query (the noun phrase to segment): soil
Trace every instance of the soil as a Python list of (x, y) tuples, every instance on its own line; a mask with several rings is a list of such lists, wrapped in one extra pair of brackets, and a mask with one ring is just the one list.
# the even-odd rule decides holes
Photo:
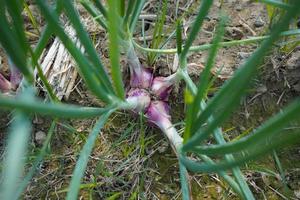
[[(80, 195), (80, 199), (139, 199), (181, 199), (179, 172), (177, 159), (168, 143), (159, 130), (146, 123), (142, 116), (138, 116), (131, 113), (117, 112), (110, 119), (99, 136), (86, 170)], [(255, 78), (252, 88), (242, 101), (239, 108), (222, 128), (225, 133), (225, 139), (230, 140), (259, 126), (266, 120), (300, 95), (300, 47), (281, 46), (272, 51), (261, 66), (259, 75)], [(65, 197), (68, 185), (79, 153), (96, 119), (78, 120), (60, 121), (50, 145), (49, 153), (40, 166), (38, 172), (29, 185), (24, 194), (24, 199), (59, 199)], [(257, 161), (248, 163), (242, 169), (249, 184), (257, 199), (295, 199), (300, 198), (300, 140), (292, 146), (276, 150), (276, 154), (281, 162), (283, 174), (276, 163), (274, 157), (274, 152)], [(211, 42), (221, 8), (230, 18), (226, 29), (225, 40), (234, 40), (267, 34), (270, 25), (265, 6), (248, 0), (225, 0), (215, 2), (203, 25), (203, 29), (194, 44), (199, 45)], [(210, 92), (210, 96), (223, 84), (256, 48), (257, 44), (220, 48), (214, 70), (220, 74)], [(193, 199), (239, 199), (219, 176), (214, 174), (191, 174)], [(31, 162), (37, 154), (42, 141), (50, 126), (52, 119), (33, 115), (33, 133), (30, 148), (30, 155), (26, 168), (30, 168)], [(184, 111), (184, 105), (183, 98), (184, 84), (178, 84), (172, 92), (170, 100), (172, 120), (178, 130), (183, 129)], [(78, 83), (66, 102), (86, 106), (101, 106), (104, 105), (89, 92), (81, 79), (77, 78)], [(188, 61), (190, 75), (197, 81), (207, 58), (208, 52), (204, 51), (191, 54)], [(194, 19), (200, 1), (185, 0), (179, 2), (178, 16), (188, 11), (184, 18), (187, 25)], [(169, 75), (173, 70), (173, 55), (161, 55), (153, 66), (156, 74)], [(96, 43), (104, 63), (109, 63), (108, 57), (106, 36), (103, 31), (97, 29), (92, 33), (96, 38)], [(0, 111), (0, 127), (1, 155), (4, 155), (4, 146), (10, 120), (9, 112)], [(165, 28), (166, 35), (173, 30), (176, 19), (174, 1), (170, 1)], [(154, 14), (161, 10), (158, 1), (149, 1), (144, 12), (148, 14)], [(151, 37), (155, 20), (146, 21), (147, 28), (145, 35)], [(0, 51), (2, 59), (2, 70), (7, 74), (7, 64), (4, 53)], [(171, 40), (165, 48), (174, 48), (175, 42)], [(146, 57), (140, 52), (141, 59), (146, 66)], [(137, 30), (135, 34), (136, 38), (141, 37), (141, 31)], [(128, 72), (124, 68), (124, 77), (128, 77)], [(31, 32), (34, 28), (28, 25), (27, 30)], [(43, 26), (43, 20), (39, 16), (39, 23)], [(32, 45), (36, 43), (36, 38), (32, 38)], [(299, 124), (293, 125), (299, 128)], [(122, 62), (126, 68), (126, 63)]]

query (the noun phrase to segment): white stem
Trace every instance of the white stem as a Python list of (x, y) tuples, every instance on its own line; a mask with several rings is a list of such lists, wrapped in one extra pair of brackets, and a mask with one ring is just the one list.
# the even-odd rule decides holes
[(176, 73), (172, 74), (167, 77), (166, 76), (166, 80), (173, 84), (179, 82), (181, 80), (181, 76), (179, 72), (177, 71)]
[(179, 135), (177, 131), (174, 127), (172, 123), (168, 120), (165, 120), (164, 123), (159, 124), (159, 127), (166, 136), (170, 142), (175, 151), (176, 155), (178, 153), (183, 143), (183, 138)]
[(130, 40), (128, 43), (127, 41), (127, 48), (126, 53), (127, 51), (127, 55), (128, 65), (129, 63), (131, 73), (135, 73), (134, 72), (138, 74), (141, 74), (141, 64), (138, 57), (137, 56), (134, 49), (133, 45), (132, 44)]
[[(183, 138), (179, 135), (177, 131), (169, 120), (168, 119), (168, 123), (164, 123), (160, 128), (162, 131), (167, 137), (170, 142), (173, 149), (173, 150), (178, 158), (179, 160), (179, 154), (178, 156), (181, 147), (183, 143)], [(181, 183), (182, 187), (186, 188), (186, 189), (188, 192), (186, 198), (191, 199), (192, 199), (191, 192), (191, 185), (189, 176), (188, 172), (186, 168), (183, 164), (179, 164), (180, 168), (181, 179), (185, 180), (184, 181), (184, 183)]]

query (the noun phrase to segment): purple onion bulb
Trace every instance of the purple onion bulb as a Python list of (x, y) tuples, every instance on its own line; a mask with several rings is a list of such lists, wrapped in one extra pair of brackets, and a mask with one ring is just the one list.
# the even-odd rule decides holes
[(12, 84), (0, 73), (0, 91), (4, 93), (5, 93), (9, 92), (12, 88)]
[(143, 111), (149, 106), (151, 101), (149, 92), (143, 89), (136, 88), (134, 89), (130, 89), (127, 95), (127, 97), (126, 99), (128, 103), (134, 105), (134, 110), (135, 112), (139, 112)]
[(152, 101), (146, 112), (146, 115), (149, 121), (149, 122), (153, 123), (162, 129), (166, 129), (167, 126), (168, 128), (171, 124), (170, 120), (171, 118), (169, 114), (169, 107), (167, 103), (163, 101)]
[(155, 77), (152, 82), (151, 91), (158, 97), (162, 100), (166, 101), (167, 100), (170, 93), (173, 85), (177, 80), (177, 75), (175, 74), (173, 74), (167, 77)]
[(11, 62), (9, 58), (10, 75), (10, 81), (13, 88), (13, 89), (17, 89), (17, 88), (21, 82), (23, 77), (21, 73), (17, 67), (12, 63), (12, 60)]
[(131, 73), (130, 86), (136, 88), (149, 88), (151, 84), (153, 76), (151, 70), (143, 67), (139, 68), (136, 68), (130, 69)]

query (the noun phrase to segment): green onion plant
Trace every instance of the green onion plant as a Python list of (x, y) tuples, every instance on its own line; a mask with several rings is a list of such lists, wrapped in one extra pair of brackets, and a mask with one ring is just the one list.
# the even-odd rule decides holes
[[(169, 141), (178, 159), (183, 200), (191, 199), (191, 186), (188, 173), (216, 173), (225, 180), (235, 193), (242, 199), (255, 199), (240, 168), (241, 165), (281, 146), (299, 139), (299, 131), (286, 130), (290, 123), (300, 119), (300, 99), (296, 100), (250, 133), (233, 141), (225, 141), (221, 127), (238, 106), (258, 71), (259, 66), (274, 44), (280, 37), (300, 34), (300, 29), (289, 30), (290, 21), (300, 13), (300, 2), (296, 0), (285, 3), (281, 1), (261, 1), (271, 6), (275, 6), (285, 10), (284, 14), (272, 29), (268, 35), (241, 40), (222, 42), (227, 19), (222, 13), (212, 43), (199, 46), (192, 46), (213, 3), (213, 0), (202, 0), (195, 19), (185, 41), (182, 37), (181, 17), (176, 14), (178, 18), (175, 25), (176, 49), (161, 49), (163, 28), (168, 1), (162, 1), (162, 13), (158, 13), (161, 17), (155, 26), (153, 42), (149, 48), (143, 47), (136, 42), (134, 36), (146, 0), (107, 0), (106, 4), (99, 0), (83, 0), (79, 1), (90, 15), (108, 33), (110, 64), (104, 65), (88, 33), (82, 23), (75, 2), (71, 0), (56, 0), (51, 4), (43, 0), (34, 0), (47, 23), (36, 46), (32, 48), (27, 39), (21, 14), (23, 9), (27, 10), (28, 6), (21, 0), (0, 0), (0, 43), (13, 64), (23, 76), (17, 95), (13, 98), (0, 93), (0, 108), (13, 111), (13, 120), (7, 141), (0, 191), (1, 199), (19, 199), (43, 158), (57, 122), (62, 118), (95, 118), (96, 122), (85, 143), (77, 161), (68, 190), (66, 199), (70, 200), (77, 199), (81, 182), (98, 135), (110, 115), (116, 110), (127, 110), (143, 113), (147, 120), (158, 127)], [(77, 69), (87, 87), (106, 106), (100, 107), (84, 107), (72, 105), (58, 101), (47, 80), (42, 74), (38, 61), (51, 36), (58, 36), (75, 61)], [(211, 83), (211, 72), (219, 48), (258, 42), (262, 42), (254, 53), (241, 65), (231, 78), (224, 83), (211, 99), (206, 96)], [(24, 175), (24, 160), (30, 139), (32, 113), (52, 117), (53, 121), (44, 145), (31, 170)], [(182, 81), (186, 84), (184, 133), (181, 135), (172, 123), (168, 98), (173, 85)], [(142, 65), (137, 51), (146, 54), (150, 64), (154, 62), (158, 54), (178, 54), (179, 66), (176, 72), (167, 77), (154, 76), (153, 69)], [(204, 70), (201, 74), (199, 83), (195, 83), (187, 72), (187, 59), (190, 53), (209, 49), (209, 54)], [(75, 30), (78, 38), (84, 49), (83, 53), (65, 32), (60, 20), (61, 13), (65, 15)], [(38, 76), (47, 90), (48, 101), (43, 101), (36, 97), (35, 76), (33, 72), (37, 68)], [(121, 67), (120, 56), (121, 52), (125, 53), (130, 72), (130, 84), (125, 86)], [(0, 86), (9, 90), (10, 80), (0, 79)], [(207, 144), (205, 140), (213, 136), (215, 143)]]

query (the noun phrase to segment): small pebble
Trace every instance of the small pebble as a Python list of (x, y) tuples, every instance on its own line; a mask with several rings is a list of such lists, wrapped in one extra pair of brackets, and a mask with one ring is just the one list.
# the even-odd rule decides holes
[(252, 53), (244, 52), (238, 52), (237, 54), (239, 58), (243, 60), (249, 58), (250, 57)]
[(287, 69), (292, 70), (294, 70), (300, 67), (300, 51), (295, 51), (297, 52), (293, 52), (290, 56), (288, 60), (286, 61), (286, 65)]
[(237, 54), (239, 59), (239, 63), (244, 63), (246, 60), (247, 59), (251, 56), (251, 53), (245, 52), (238, 52)]
[(261, 27), (265, 25), (265, 22), (260, 18), (262, 17), (258, 17), (255, 21), (254, 24), (255, 27), (257, 28)]
[(242, 9), (242, 7), (239, 3), (239, 5), (237, 5), (235, 9), (237, 10), (235, 11), (241, 11)]
[(268, 91), (267, 87), (265, 86), (267, 85), (260, 85), (260, 86), (256, 88), (256, 92), (260, 93), (264, 93)]
[(242, 130), (242, 132), (246, 131), (246, 128), (244, 126), (240, 126), (239, 128), (241, 132)]
[(42, 131), (39, 131), (35, 133), (35, 140), (38, 145), (42, 145), (46, 138), (46, 133)]

